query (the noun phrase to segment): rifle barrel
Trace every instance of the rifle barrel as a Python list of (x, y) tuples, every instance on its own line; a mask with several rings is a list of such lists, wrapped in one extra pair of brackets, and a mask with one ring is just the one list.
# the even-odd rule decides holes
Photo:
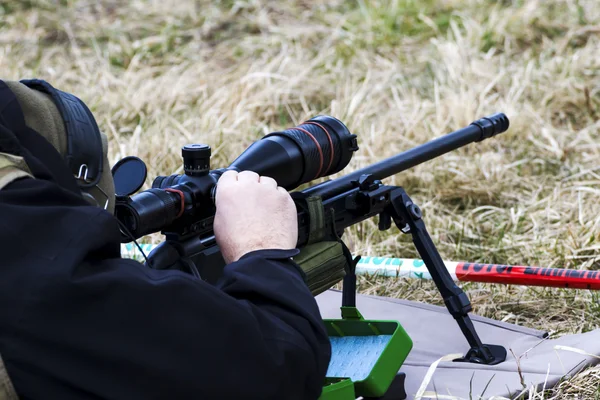
[(506, 131), (509, 126), (508, 117), (501, 112), (475, 121), (468, 126), (391, 157), (342, 177), (305, 189), (302, 193), (321, 196), (324, 200), (354, 188), (353, 181), (357, 181), (361, 175), (371, 175), (376, 179), (381, 180), (416, 166), (422, 163), (464, 146), (473, 142), (478, 142)]

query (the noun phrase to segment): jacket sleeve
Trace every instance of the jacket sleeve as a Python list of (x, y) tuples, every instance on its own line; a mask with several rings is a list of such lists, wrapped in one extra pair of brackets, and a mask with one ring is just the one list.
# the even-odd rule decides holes
[(257, 251), (226, 267), (222, 280), (215, 287), (182, 272), (152, 270), (135, 261), (119, 258), (118, 224), (113, 216), (101, 209), (89, 206), (81, 198), (49, 181), (25, 178), (12, 183), (0, 191), (0, 232), (3, 261), (0, 267), (0, 350), (17, 391), (25, 398), (188, 399), (315, 399), (319, 396), (330, 357), (330, 344), (316, 303), (288, 251)]

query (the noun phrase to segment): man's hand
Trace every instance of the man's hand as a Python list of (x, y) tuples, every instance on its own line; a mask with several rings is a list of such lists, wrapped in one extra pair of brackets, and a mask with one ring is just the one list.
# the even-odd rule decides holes
[(278, 186), (276, 181), (269, 177), (259, 176), (256, 172), (246, 171), (239, 173), (232, 171), (227, 171), (219, 179), (216, 192), (216, 213), (214, 221), (214, 230), (217, 243), (227, 264), (238, 260), (244, 255), (252, 251), (266, 249), (295, 249), (298, 235), (297, 210), (289, 193), (283, 188)]

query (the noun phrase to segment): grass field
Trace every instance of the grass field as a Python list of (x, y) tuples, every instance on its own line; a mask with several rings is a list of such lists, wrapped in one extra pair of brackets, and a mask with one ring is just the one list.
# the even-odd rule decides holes
[[(225, 166), (252, 142), (266, 133), (297, 124), (317, 114), (330, 114), (342, 120), (359, 138), (360, 150), (345, 171), (352, 171), (466, 125), (490, 113), (505, 112), (511, 120), (510, 131), (493, 139), (466, 147), (387, 180), (404, 187), (424, 210), (427, 225), (444, 259), (584, 269), (600, 269), (600, 5), (596, 0), (513, 0), (267, 1), (263, 0), (231, 1), (5, 0), (0, 3), (0, 65), (3, 79), (41, 78), (83, 99), (94, 113), (102, 130), (109, 136), (112, 164), (125, 155), (137, 155), (149, 163), (149, 175), (181, 173), (180, 146), (192, 142), (209, 143), (213, 148), (213, 166)], [(554, 336), (600, 328), (600, 295), (584, 291), (470, 284), (464, 286), (478, 314), (513, 323), (551, 331)], [(368, 221), (347, 232), (347, 242), (354, 253), (402, 257), (418, 256), (408, 237), (394, 231), (377, 232), (376, 221)], [(439, 296), (431, 283), (363, 277), (360, 281), (361, 292), (441, 304)], [(526, 390), (528, 398), (600, 398), (600, 368), (592, 368), (545, 392)]]

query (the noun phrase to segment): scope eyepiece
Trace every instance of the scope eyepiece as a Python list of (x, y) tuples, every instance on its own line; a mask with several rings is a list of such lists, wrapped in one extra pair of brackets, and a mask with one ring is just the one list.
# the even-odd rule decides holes
[(149, 234), (159, 231), (164, 227), (172, 223), (182, 212), (182, 198), (180, 194), (165, 190), (152, 188), (137, 194), (130, 199), (117, 199), (117, 207), (115, 207), (115, 215), (125, 226), (130, 233), (137, 238)]

